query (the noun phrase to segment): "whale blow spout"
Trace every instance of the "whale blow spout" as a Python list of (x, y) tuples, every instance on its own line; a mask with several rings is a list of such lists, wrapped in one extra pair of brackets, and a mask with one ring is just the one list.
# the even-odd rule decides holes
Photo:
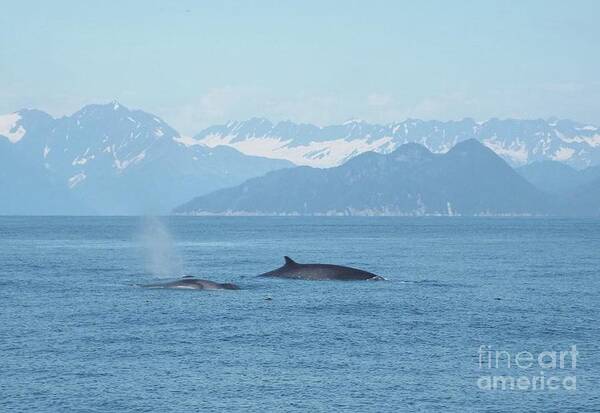
[(293, 279), (312, 280), (331, 280), (344, 281), (367, 280), (381, 280), (384, 278), (375, 274), (362, 270), (350, 267), (328, 264), (304, 264), (298, 263), (286, 255), (284, 259), (285, 262), (283, 266), (274, 270), (262, 274), (258, 277), (273, 277)]

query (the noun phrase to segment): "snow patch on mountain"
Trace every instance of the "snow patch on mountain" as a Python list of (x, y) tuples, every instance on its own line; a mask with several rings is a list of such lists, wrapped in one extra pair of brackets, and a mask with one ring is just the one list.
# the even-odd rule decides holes
[[(114, 162), (115, 167), (121, 171), (125, 169), (134, 164), (141, 162), (146, 156), (146, 150), (144, 150), (135, 156), (129, 159), (124, 161), (120, 160), (115, 157)], [(114, 155), (114, 151), (113, 149), (113, 153)]]
[(571, 148), (565, 147), (561, 147), (556, 151), (552, 157), (553, 160), (560, 161), (566, 161), (572, 157), (575, 153), (575, 150)]
[(16, 143), (22, 139), (26, 132), (26, 130), (19, 123), (21, 119), (21, 115), (18, 113), (9, 114), (0, 116), (0, 135), (6, 137), (12, 143)]
[(595, 134), (594, 136), (588, 137), (585, 138), (585, 142), (589, 145), (593, 147), (597, 147), (600, 146), (600, 134)]
[(526, 146), (522, 143), (518, 142), (507, 145), (505, 143), (501, 142), (494, 138), (483, 140), (483, 144), (500, 156), (505, 158), (509, 158), (513, 163), (523, 165), (527, 163), (528, 159), (528, 151)]
[(72, 166), (79, 165), (85, 165), (89, 160), (93, 160), (96, 156), (93, 154), (89, 155), (90, 150), (89, 146), (84, 153), (85, 154), (76, 157), (72, 162)]
[(183, 145), (187, 147), (198, 145), (202, 145), (202, 143), (198, 140), (197, 140), (192, 137), (188, 136), (182, 136), (176, 137), (173, 138), (174, 141)]
[(68, 185), (70, 189), (72, 189), (85, 180), (87, 176), (84, 172), (81, 172), (73, 176), (68, 179)]
[(515, 167), (536, 161), (551, 160), (558, 156), (571, 166), (579, 168), (600, 164), (600, 129), (594, 126), (563, 119), (544, 120), (494, 119), (478, 122), (468, 118), (456, 121), (425, 121), (414, 119), (382, 125), (368, 123), (364, 121), (352, 120), (339, 125), (319, 126), (308, 124), (298, 124), (288, 121), (274, 123), (262, 118), (253, 118), (246, 121), (233, 121), (223, 125), (216, 125), (205, 129), (184, 143), (188, 145), (201, 144), (211, 147), (223, 145), (232, 147), (246, 154), (288, 160), (297, 164), (318, 167), (331, 167), (339, 165), (348, 159), (365, 151), (388, 152), (406, 143), (420, 143), (434, 153), (444, 153), (461, 141), (474, 138), (483, 143)]
[(247, 155), (289, 160), (297, 165), (304, 165), (318, 167), (328, 167), (341, 164), (350, 158), (360, 153), (368, 151), (389, 152), (395, 148), (391, 137), (384, 137), (370, 142), (368, 138), (347, 140), (341, 138), (324, 141), (312, 141), (307, 144), (290, 145), (291, 140), (284, 140), (274, 137), (254, 137), (239, 141), (235, 141), (235, 135), (221, 136), (214, 134), (206, 137), (196, 142), (212, 148), (221, 145), (230, 146)]

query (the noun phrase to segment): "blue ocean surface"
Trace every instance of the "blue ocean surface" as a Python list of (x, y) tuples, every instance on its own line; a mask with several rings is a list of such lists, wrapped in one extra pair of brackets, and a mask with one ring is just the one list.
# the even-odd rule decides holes
[[(144, 412), (225, 411), (395, 412), (400, 411), (595, 411), (600, 405), (600, 220), (502, 218), (204, 217), (166, 217), (156, 221), (135, 217), (0, 217), (0, 411)], [(285, 254), (300, 262), (321, 262), (355, 266), (386, 277), (387, 281), (330, 282), (255, 278), (259, 274), (282, 265)], [(481, 365), (481, 347), (512, 353), (577, 350), (577, 364), (553, 368)], [(576, 389), (487, 389), (480, 386), (481, 377), (499, 374), (533, 376), (576, 377)], [(136, 285), (174, 278), (185, 274), (240, 285), (240, 291), (212, 291), (145, 289)]]

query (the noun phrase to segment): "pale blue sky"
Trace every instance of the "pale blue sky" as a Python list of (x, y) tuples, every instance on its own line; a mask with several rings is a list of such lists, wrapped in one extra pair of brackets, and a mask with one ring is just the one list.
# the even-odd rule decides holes
[(523, 118), (556, 116), (600, 124), (600, 2), (596, 1), (340, 1), (160, 1), (5, 1), (0, 13), (0, 114), (26, 107), (37, 107), (55, 115), (70, 114), (85, 103), (118, 100), (125, 105), (154, 112), (188, 135), (210, 124), (255, 116), (328, 124), (358, 117), (372, 122), (385, 122), (413, 117), (436, 119), (515, 117)]

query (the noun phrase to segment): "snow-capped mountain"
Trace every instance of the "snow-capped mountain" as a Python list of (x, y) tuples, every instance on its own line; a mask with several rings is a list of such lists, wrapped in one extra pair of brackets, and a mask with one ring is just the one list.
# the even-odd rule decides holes
[(121, 214), (169, 211), (172, 207), (196, 194), (239, 183), (248, 178), (260, 175), (272, 170), (291, 166), (290, 162), (249, 156), (227, 147), (211, 148), (202, 145), (184, 146), (180, 134), (158, 117), (142, 111), (129, 109), (116, 102), (102, 105), (89, 105), (72, 115), (56, 119), (43, 112), (35, 110), (24, 110), (0, 117), (0, 188), (3, 194), (0, 204), (0, 213), (88, 213)]
[(339, 125), (320, 127), (309, 124), (298, 124), (287, 121), (274, 124), (265, 119), (254, 118), (247, 121), (230, 123), (207, 128), (194, 137), (196, 142), (212, 147), (225, 144), (246, 154), (288, 160), (296, 164), (318, 167), (337, 166), (360, 153), (371, 151), (390, 153), (401, 145), (412, 142), (421, 144), (435, 153), (444, 153), (461, 141), (474, 137), (502, 157), (512, 166), (521, 166), (535, 161), (552, 160), (564, 162), (576, 168), (582, 168), (600, 163), (600, 128), (567, 120), (540, 120), (493, 119), (483, 122), (476, 122), (471, 119), (444, 122), (436, 121), (409, 120), (385, 125), (379, 125), (355, 120)]
[[(560, 161), (579, 169), (600, 164), (600, 128), (567, 120), (491, 120), (479, 123), (469, 119), (445, 122), (412, 120), (385, 125), (377, 125), (359, 121), (324, 127), (288, 122), (273, 123), (259, 118), (209, 127), (193, 138), (184, 137), (157, 116), (138, 110), (131, 110), (116, 102), (102, 105), (89, 105), (70, 116), (55, 118), (39, 110), (23, 110), (0, 117), (0, 214), (88, 213), (117, 214), (136, 214), (148, 212), (165, 212), (195, 196), (242, 183), (247, 179), (295, 164), (320, 167), (336, 166), (364, 152), (372, 151), (388, 154), (407, 143), (419, 143), (434, 153), (446, 153), (459, 142), (475, 138), (514, 166), (543, 161)], [(541, 174), (531, 170), (532, 179)], [(578, 185), (566, 185), (569, 190)]]

